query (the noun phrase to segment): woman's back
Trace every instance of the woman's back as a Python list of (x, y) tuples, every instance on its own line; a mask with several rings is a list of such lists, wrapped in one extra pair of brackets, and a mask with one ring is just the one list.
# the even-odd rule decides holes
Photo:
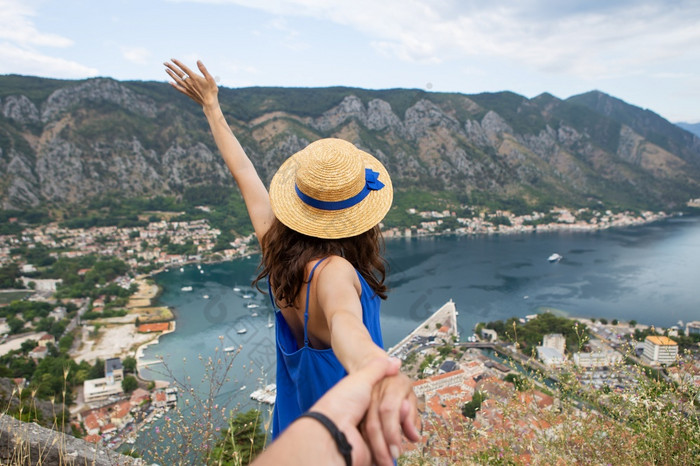
[[(277, 436), (284, 428), (301, 414), (347, 373), (329, 345), (324, 334), (330, 334), (326, 320), (315, 293), (318, 280), (314, 280), (314, 275), (318, 276), (322, 271), (323, 264), (329, 261), (345, 261), (336, 256), (319, 260), (311, 264), (307, 284), (299, 293), (298, 306), (276, 311), (277, 327), (277, 399), (273, 416), (273, 438)], [(378, 347), (383, 347), (379, 317), (380, 299), (357, 270), (354, 277), (358, 287), (358, 294), (362, 310), (362, 321), (373, 341)], [(319, 328), (321, 335), (315, 336), (311, 328)], [(304, 312), (299, 312), (299, 304)], [(312, 314), (312, 307), (317, 308)]]

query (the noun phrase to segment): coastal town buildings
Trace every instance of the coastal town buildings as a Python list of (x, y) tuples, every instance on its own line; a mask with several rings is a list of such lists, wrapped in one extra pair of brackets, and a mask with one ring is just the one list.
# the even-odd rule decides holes
[(652, 362), (660, 364), (671, 364), (675, 362), (678, 354), (678, 344), (673, 340), (667, 337), (652, 335), (654, 336), (647, 336), (644, 343), (644, 347), (643, 356)]
[[(68, 229), (55, 225), (32, 228), (20, 239), (0, 236), (0, 264), (18, 260), (10, 251), (21, 243), (28, 246), (49, 245), (53, 257), (78, 257), (88, 254), (110, 254), (123, 260), (133, 268), (146, 267), (160, 268), (213, 259), (218, 230), (210, 228), (206, 220), (187, 222), (172, 222), (161, 220), (144, 227), (119, 229), (115, 227)], [(510, 370), (488, 371), (496, 365), (450, 352), (444, 360), (427, 368), (423, 374), (439, 373), (418, 381), (415, 388), (422, 400), (425, 413), (445, 421), (453, 420), (456, 426), (463, 421), (463, 416), (454, 414), (470, 399), (478, 386), (494, 396), (486, 400), (476, 420), (479, 426), (495, 426), (503, 418), (496, 400), (514, 391), (512, 385), (500, 379)], [(597, 214), (589, 221), (578, 220), (580, 212), (559, 209), (553, 212), (558, 221), (548, 224), (539, 223), (545, 214), (516, 216), (504, 211), (494, 212), (491, 217), (498, 216), (509, 220), (496, 224), (486, 215), (462, 219), (453, 212), (412, 212), (420, 221), (411, 227), (387, 231), (387, 236), (435, 235), (445, 233), (467, 234), (496, 233), (505, 234), (532, 231), (550, 231), (560, 229), (575, 229), (588, 230), (640, 223), (654, 219), (657, 214), (615, 214), (608, 212)], [(413, 352), (423, 352), (427, 355), (436, 355), (436, 346), (459, 342), (456, 307), (450, 302), (437, 317), (432, 316), (395, 348), (398, 356), (404, 358)], [(107, 358), (104, 379), (87, 380), (83, 388), (84, 402), (103, 405), (110, 397), (122, 395), (123, 366), (118, 358)], [(84, 423), (91, 439), (98, 441), (129, 424), (134, 415), (124, 404), (97, 412)], [(565, 361), (565, 341), (562, 335), (553, 334), (544, 336), (540, 358), (549, 366), (557, 366)], [(128, 401), (132, 409), (153, 399), (153, 407), (166, 408), (173, 405), (177, 395), (172, 391), (160, 390), (152, 393), (138, 388)], [(621, 356), (617, 351), (594, 351), (576, 354), (573, 361), (584, 367), (596, 367), (617, 362)], [(188, 240), (197, 245), (197, 254), (170, 254), (158, 242), (165, 235), (174, 244), (185, 244)], [(251, 237), (234, 240), (230, 248), (216, 252), (216, 258), (228, 259), (246, 254)], [(61, 284), (55, 280), (45, 282), (25, 277), (24, 283), (50, 294)], [(171, 330), (171, 325), (166, 322), (141, 324), (137, 331), (158, 333)], [(527, 403), (551, 405), (544, 393), (529, 395)], [(32, 357), (38, 360), (48, 353), (48, 341), (36, 346)], [(104, 297), (98, 297), (91, 302), (93, 312), (104, 309), (107, 303)], [(58, 305), (51, 312), (52, 318), (59, 320), (66, 316), (66, 308)], [(497, 332), (483, 329), (482, 340), (498, 342)], [(123, 288), (128, 288), (132, 277), (124, 276), (116, 280)], [(90, 300), (76, 298), (73, 303), (79, 308), (88, 306)], [(23, 264), (23, 269), (29, 271), (37, 269), (31, 264)], [(88, 274), (88, 268), (77, 273)], [(559, 351), (552, 355), (549, 350)]]
[(555, 349), (556, 350), (563, 355), (565, 354), (566, 350), (566, 339), (562, 334), (558, 333), (554, 333), (552, 334), (547, 334), (543, 336), (543, 340), (541, 346)]
[(686, 325), (685, 332), (686, 336), (696, 335), (700, 335), (700, 321), (693, 321), (686, 323)]
[(110, 358), (105, 361), (105, 377), (86, 380), (83, 385), (83, 398), (86, 403), (91, 403), (107, 399), (114, 396), (123, 394), (122, 382), (123, 378), (123, 367), (119, 358)]

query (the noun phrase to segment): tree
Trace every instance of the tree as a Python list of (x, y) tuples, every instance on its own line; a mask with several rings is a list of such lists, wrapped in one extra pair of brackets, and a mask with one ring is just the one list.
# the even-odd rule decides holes
[(475, 391), (473, 395), (472, 400), (468, 402), (463, 406), (462, 413), (464, 416), (473, 419), (475, 419), (477, 411), (479, 410), (481, 405), (486, 398), (485, 393), (480, 391)]
[(22, 342), (20, 346), (20, 351), (24, 354), (26, 354), (38, 346), (38, 342), (32, 339), (30, 339)]
[(101, 378), (105, 376), (104, 367), (104, 362), (101, 358), (97, 358), (93, 366), (88, 370), (87, 380), (95, 379), (97, 378)]
[(137, 362), (135, 358), (131, 356), (127, 356), (122, 362), (122, 365), (125, 372), (130, 373), (135, 373), (136, 369)]
[(24, 326), (24, 321), (14, 316), (12, 316), (8, 318), (6, 322), (10, 329), (10, 333), (13, 334), (18, 333)]
[(611, 322), (612, 325), (618, 325), (618, 321), (617, 319), (613, 319)]
[(504, 381), (512, 383), (518, 391), (524, 391), (528, 389), (530, 385), (528, 379), (520, 375), (511, 372), (504, 377)]
[(247, 465), (261, 452), (265, 444), (265, 434), (263, 431), (263, 421), (261, 412), (255, 409), (244, 412), (240, 412), (230, 419), (228, 428), (222, 430), (220, 437), (217, 441), (211, 456), (210, 464), (223, 465)]
[(630, 320), (629, 323), (630, 326), (633, 327), (637, 325), (637, 321), (635, 320)]
[(136, 378), (135, 377), (131, 375), (126, 375), (122, 381), (121, 386), (125, 393), (130, 393), (135, 390), (138, 386), (138, 382)]

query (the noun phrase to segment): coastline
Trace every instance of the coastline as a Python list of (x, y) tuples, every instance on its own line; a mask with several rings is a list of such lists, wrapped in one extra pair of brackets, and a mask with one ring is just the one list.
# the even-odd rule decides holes
[[(124, 357), (131, 356), (145, 345), (153, 344), (162, 333), (169, 333), (175, 329), (174, 314), (168, 332), (139, 333), (136, 325), (139, 318), (144, 316), (138, 309), (153, 309), (153, 305), (163, 290), (156, 284), (148, 281), (153, 279), (148, 275), (142, 275), (134, 279), (140, 288), (129, 300), (126, 306), (127, 314), (121, 317), (102, 319), (97, 319), (89, 324), (85, 324), (82, 328), (83, 335), (81, 347), (71, 355), (76, 362), (86, 360), (92, 363), (98, 358), (103, 359), (114, 357)], [(94, 330), (99, 325), (99, 332), (94, 339), (88, 338), (90, 332)], [(168, 309), (172, 314), (172, 309)]]
[(136, 372), (135, 374), (140, 381), (145, 382), (155, 382), (155, 388), (162, 388), (170, 385), (170, 382), (161, 380), (144, 378), (141, 374), (141, 369), (150, 365), (160, 363), (160, 362), (145, 361), (144, 352), (149, 346), (158, 344), (161, 336), (174, 332), (176, 328), (176, 321), (172, 320), (169, 330), (163, 331), (155, 334), (153, 339), (140, 345), (135, 352), (136, 366)]
[[(556, 226), (546, 225), (527, 230), (519, 230), (509, 229), (505, 231), (498, 230), (494, 231), (484, 231), (467, 233), (454, 231), (438, 231), (406, 236), (399, 236), (385, 235), (386, 241), (393, 240), (454, 236), (460, 237), (467, 236), (512, 235), (525, 234), (530, 235), (540, 233), (559, 233), (563, 232), (584, 233), (620, 228), (637, 227), (651, 224), (677, 216), (680, 214), (665, 214), (654, 214), (653, 218), (633, 222), (617, 223), (612, 222), (604, 224), (594, 225), (584, 228), (579, 225), (561, 224), (556, 224)], [(139, 277), (141, 280), (154, 279), (155, 275), (176, 267), (183, 267), (187, 265), (223, 263), (248, 258), (259, 253), (256, 247), (250, 247), (245, 253), (235, 257), (225, 258), (219, 256), (215, 259), (204, 257), (200, 260), (191, 260), (181, 263), (174, 263), (167, 266), (163, 266)], [(171, 327), (168, 331), (156, 334), (147, 342), (141, 344), (137, 349), (137, 367), (142, 366), (143, 351), (150, 346), (158, 344), (160, 336), (168, 333), (172, 333), (176, 331), (177, 310), (170, 308), (173, 315)], [(159, 291), (152, 299), (152, 306), (162, 292), (160, 285), (156, 285)], [(140, 371), (136, 371), (142, 381), (151, 381), (140, 376)]]

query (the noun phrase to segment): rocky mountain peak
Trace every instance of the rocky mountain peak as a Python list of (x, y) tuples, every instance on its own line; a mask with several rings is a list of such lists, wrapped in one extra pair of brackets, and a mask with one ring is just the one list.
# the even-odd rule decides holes
[(115, 80), (103, 78), (98, 78), (86, 81), (57, 90), (50, 95), (42, 107), (41, 114), (41, 121), (46, 122), (54, 120), (62, 114), (80, 106), (105, 102), (113, 104), (125, 109), (132, 113), (152, 118), (156, 113), (156, 105), (151, 99), (140, 96)]
[(0, 102), (0, 107), (4, 116), (21, 124), (35, 123), (39, 121), (39, 111), (30, 99), (23, 95), (12, 95), (5, 98), (4, 102)]

